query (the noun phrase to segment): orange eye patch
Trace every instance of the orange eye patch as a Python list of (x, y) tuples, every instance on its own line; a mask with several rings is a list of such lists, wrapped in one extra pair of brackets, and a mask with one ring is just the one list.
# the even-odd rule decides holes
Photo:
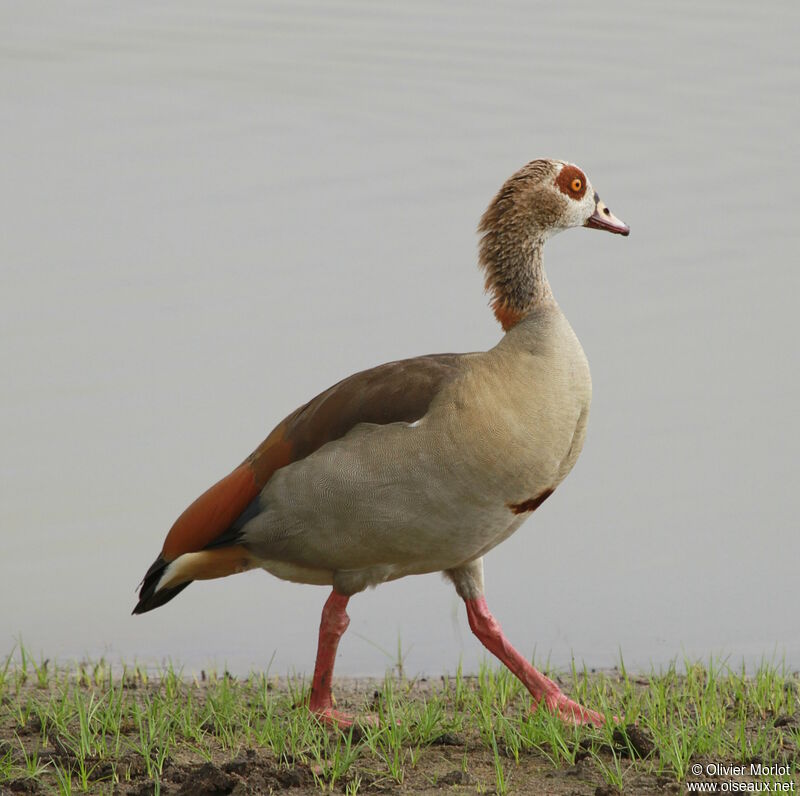
[(561, 192), (572, 199), (581, 200), (586, 192), (587, 183), (584, 173), (577, 167), (570, 164), (564, 166), (554, 182)]

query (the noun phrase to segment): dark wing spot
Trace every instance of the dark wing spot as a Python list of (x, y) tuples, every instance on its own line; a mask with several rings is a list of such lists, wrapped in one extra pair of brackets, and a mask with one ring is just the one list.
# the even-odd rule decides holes
[(534, 511), (553, 493), (554, 489), (551, 488), (546, 490), (539, 495), (517, 504), (509, 504), (509, 507), (513, 513), (520, 514)]

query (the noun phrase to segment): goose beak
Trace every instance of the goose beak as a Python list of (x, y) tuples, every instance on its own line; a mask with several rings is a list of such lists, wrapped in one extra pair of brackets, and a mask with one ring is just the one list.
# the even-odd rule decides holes
[(629, 226), (614, 216), (605, 204), (600, 200), (598, 195), (595, 193), (595, 211), (585, 223), (584, 226), (599, 229), (626, 236), (631, 232)]

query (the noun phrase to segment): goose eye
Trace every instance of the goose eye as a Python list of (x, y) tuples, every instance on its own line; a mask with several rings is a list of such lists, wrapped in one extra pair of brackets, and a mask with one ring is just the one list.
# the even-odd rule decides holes
[(575, 178), (570, 182), (570, 187), (573, 192), (578, 193), (580, 192), (583, 186), (582, 180), (579, 178)]

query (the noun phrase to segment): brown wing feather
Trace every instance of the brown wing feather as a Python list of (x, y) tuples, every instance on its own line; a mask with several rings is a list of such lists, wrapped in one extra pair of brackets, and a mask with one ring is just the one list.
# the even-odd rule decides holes
[(285, 418), (240, 466), (208, 490), (186, 509), (172, 527), (165, 541), (161, 557), (166, 563), (187, 552), (194, 552), (215, 544), (226, 544), (228, 539), (222, 539), (277, 469), (306, 457), (328, 442), (339, 439), (359, 423), (385, 424), (398, 421), (412, 422), (422, 417), (441, 388), (457, 374), (460, 354), (441, 354), (391, 362), (353, 375), (331, 387)]
[[(458, 361), (462, 355), (441, 354), (391, 362), (355, 374), (337, 383), (294, 412), (279, 425), (283, 437), (291, 448), (290, 461), (296, 461), (309, 455), (326, 443), (342, 437), (358, 423), (385, 424), (398, 421), (412, 422), (422, 417), (443, 385), (458, 373)], [(256, 470), (260, 470), (260, 459), (270, 452), (274, 431), (249, 459)], [(266, 477), (258, 477), (263, 487), (276, 468), (269, 468)]]

